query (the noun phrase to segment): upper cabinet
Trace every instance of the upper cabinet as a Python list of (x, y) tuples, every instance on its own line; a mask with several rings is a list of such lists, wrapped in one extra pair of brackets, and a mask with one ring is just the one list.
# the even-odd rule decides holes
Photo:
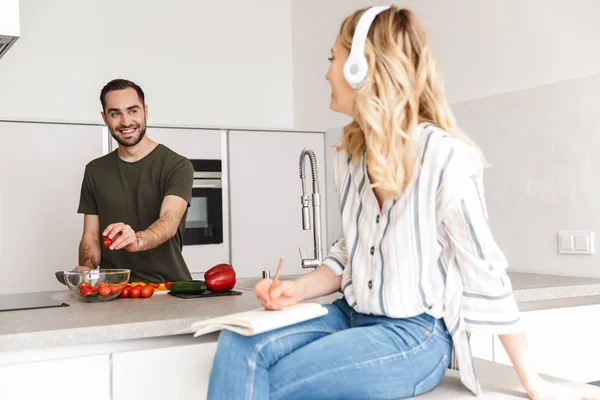
[(177, 153), (190, 159), (222, 159), (223, 143), (222, 143), (225, 133), (218, 130), (190, 129), (176, 128), (157, 128), (149, 127), (147, 130), (148, 137), (155, 141), (164, 145)]
[[(327, 254), (326, 241), (326, 206), (327, 202), (325, 186), (324, 135), (320, 133), (241, 131), (229, 131), (230, 200), (232, 264), (236, 270), (239, 277), (260, 277), (263, 270), (269, 270), (273, 275), (282, 254), (286, 257), (280, 274), (285, 275), (303, 274), (311, 270), (301, 269), (299, 247), (305, 247), (312, 258), (313, 255), (313, 230), (302, 230), (301, 183), (299, 176), (299, 159), (303, 148), (310, 148), (315, 152), (317, 159), (321, 200), (321, 222), (324, 254)], [(311, 169), (307, 158), (305, 168), (307, 193), (312, 193)]]

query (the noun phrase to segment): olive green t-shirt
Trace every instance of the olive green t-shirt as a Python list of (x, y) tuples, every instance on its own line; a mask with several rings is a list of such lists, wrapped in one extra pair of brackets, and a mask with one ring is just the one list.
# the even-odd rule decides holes
[[(191, 161), (160, 144), (143, 158), (135, 162), (126, 162), (119, 157), (116, 150), (102, 157), (93, 160), (86, 165), (81, 191), (78, 213), (95, 215), (99, 216), (100, 236), (106, 227), (112, 223), (122, 222), (131, 226), (135, 232), (147, 229), (150, 225), (159, 219), (161, 205), (165, 196), (176, 195), (187, 201), (189, 207), (191, 202), (193, 179), (193, 167)], [(130, 281), (161, 282), (192, 279), (182, 255), (183, 234), (185, 228), (186, 210), (175, 235), (163, 244), (153, 249), (140, 252), (129, 252), (123, 249), (117, 251), (106, 249), (102, 244), (102, 237), (99, 237), (101, 245), (100, 268), (125, 268), (131, 270)]]

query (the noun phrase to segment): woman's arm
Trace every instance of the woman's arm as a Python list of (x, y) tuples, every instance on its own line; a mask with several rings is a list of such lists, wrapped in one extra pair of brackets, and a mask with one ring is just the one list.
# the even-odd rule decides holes
[(530, 396), (531, 397), (532, 392), (535, 387), (539, 386), (540, 380), (537, 370), (528, 348), (525, 334), (521, 332), (517, 333), (504, 335), (498, 335), (498, 336), (512, 363), (522, 385)]
[(257, 283), (254, 288), (257, 298), (264, 308), (270, 310), (278, 310), (295, 304), (301, 301), (331, 294), (340, 289), (341, 283), (341, 275), (337, 276), (333, 270), (325, 265), (322, 265), (311, 272), (295, 280), (287, 280), (277, 281), (275, 285), (271, 289), (272, 279), (264, 279)]

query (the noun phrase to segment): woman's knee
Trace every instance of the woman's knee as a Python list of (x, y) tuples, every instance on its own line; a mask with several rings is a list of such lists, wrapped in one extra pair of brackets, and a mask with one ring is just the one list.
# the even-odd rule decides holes
[(249, 342), (250, 337), (244, 336), (234, 332), (224, 329), (219, 334), (218, 342), (218, 346), (219, 350), (224, 351), (228, 351), (235, 350), (237, 352), (252, 345)]

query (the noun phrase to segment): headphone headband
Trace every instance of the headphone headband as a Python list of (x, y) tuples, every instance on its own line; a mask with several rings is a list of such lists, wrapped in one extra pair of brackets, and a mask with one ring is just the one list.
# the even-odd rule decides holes
[(353, 88), (359, 88), (367, 75), (368, 67), (364, 51), (366, 41), (371, 25), (378, 14), (390, 8), (390, 6), (373, 6), (365, 11), (357, 24), (353, 37), (351, 50), (347, 61), (344, 66), (344, 77)]

